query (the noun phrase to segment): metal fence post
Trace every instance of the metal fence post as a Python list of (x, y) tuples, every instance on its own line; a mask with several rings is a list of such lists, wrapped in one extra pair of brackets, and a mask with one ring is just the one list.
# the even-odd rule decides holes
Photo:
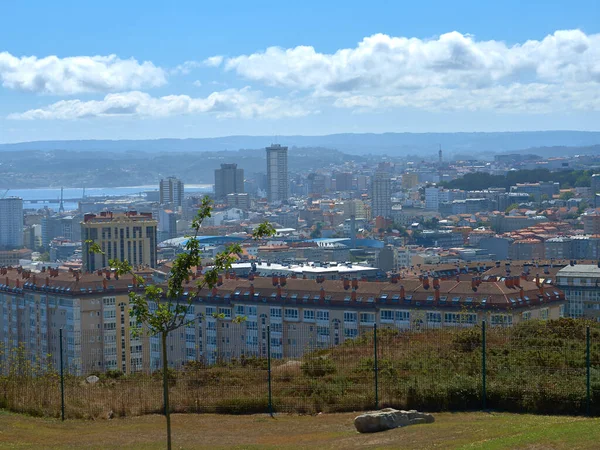
[(375, 398), (375, 409), (379, 408), (378, 384), (378, 358), (377, 335), (377, 326), (378, 325), (374, 324), (373, 332), (374, 346), (374, 376)]
[(61, 327), (59, 330), (59, 340), (60, 362), (60, 379), (61, 401), (61, 420), (64, 421), (65, 419), (65, 408), (64, 385), (63, 361), (63, 330)]
[(487, 406), (486, 377), (486, 323), (485, 318), (482, 322), (482, 409), (485, 410)]
[(588, 325), (586, 328), (586, 412), (588, 416), (591, 414), (591, 383), (590, 385), (591, 377), (590, 354), (590, 328)]
[(273, 417), (272, 393), (272, 389), (271, 366), (271, 341), (270, 324), (267, 328), (267, 343), (268, 373), (268, 407), (270, 416)]

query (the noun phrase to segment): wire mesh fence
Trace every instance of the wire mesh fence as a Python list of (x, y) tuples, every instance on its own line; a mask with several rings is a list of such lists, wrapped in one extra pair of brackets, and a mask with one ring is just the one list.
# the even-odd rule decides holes
[[(375, 327), (370, 316), (347, 314), (343, 322), (258, 321), (254, 324), (218, 321), (202, 335), (182, 329), (171, 334), (167, 341), (169, 393), (172, 412), (262, 413), (275, 412), (309, 413), (360, 410), (389, 407), (430, 411), (492, 409), (519, 412), (567, 414), (600, 414), (600, 324), (580, 320), (532, 321), (509, 327), (467, 323), (442, 328), (429, 321), (415, 325), (392, 321)], [(101, 330), (66, 330), (47, 334), (43, 344), (20, 336), (0, 344), (0, 407), (30, 414), (61, 417), (63, 409), (66, 418), (82, 418), (138, 415), (164, 412), (161, 346), (158, 337), (111, 334)]]

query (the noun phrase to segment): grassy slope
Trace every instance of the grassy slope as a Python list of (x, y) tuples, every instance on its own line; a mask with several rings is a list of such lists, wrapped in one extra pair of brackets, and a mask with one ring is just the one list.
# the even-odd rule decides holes
[[(436, 413), (436, 423), (432, 425), (421, 425), (369, 435), (358, 435), (351, 424), (356, 413), (314, 415), (312, 416), (279, 416), (274, 420), (265, 416), (173, 415), (174, 448), (330, 448), (483, 449), (596, 449), (600, 440), (600, 419), (589, 419), (577, 417), (473, 413)], [(74, 420), (63, 423), (53, 419), (42, 419), (8, 413), (0, 414), (0, 448), (26, 449), (31, 448), (119, 448), (164, 449), (164, 419), (160, 416), (147, 416), (124, 419), (91, 421)]]

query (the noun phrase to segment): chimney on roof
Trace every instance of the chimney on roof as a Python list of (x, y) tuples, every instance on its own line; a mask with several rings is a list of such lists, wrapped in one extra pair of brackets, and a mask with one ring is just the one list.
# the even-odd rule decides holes
[(456, 281), (457, 283), (460, 282), (460, 276), (458, 273), (456, 276)]
[(292, 279), (297, 279), (297, 274), (295, 273), (294, 272), (291, 276)]
[(538, 288), (541, 284), (539, 274), (540, 273), (536, 274), (535, 283), (536, 281), (536, 286), (538, 286)]
[[(45, 286), (49, 286), (50, 284), (50, 278), (47, 276), (45, 280)], [(7, 279), (7, 285), (8, 283), (8, 277)]]
[(107, 278), (103, 278), (103, 290), (107, 290)]
[(15, 286), (16, 288), (20, 288), (20, 281), (17, 277), (15, 280)]
[(435, 300), (436, 304), (438, 304), (440, 300), (440, 287), (439, 285), (435, 287), (434, 286), (435, 294)]
[(229, 279), (230, 277), (229, 271), (225, 271), (225, 279)]
[(325, 298), (325, 291), (323, 286), (321, 286), (320, 293), (320, 300), (324, 300)]
[(343, 286), (344, 290), (348, 290), (350, 287), (350, 282), (348, 278), (344, 277), (343, 280)]
[(280, 275), (279, 279), (279, 283), (281, 286), (285, 286), (287, 283), (287, 277), (284, 275)]
[(358, 280), (355, 276), (353, 279), (352, 277), (352, 285), (351, 283), (352, 289), (353, 289), (357, 290), (358, 288)]
[(471, 281), (471, 288), (473, 291), (477, 291), (477, 286), (475, 278), (473, 277)]
[(524, 289), (521, 285), (520, 290), (520, 298), (523, 302), (524, 300)]
[(539, 295), (543, 297), (544, 297), (544, 287), (543, 283), (540, 283), (539, 286)]
[(427, 275), (426, 274), (423, 278), (423, 288), (427, 290), (430, 286), (429, 279)]
[(254, 272), (250, 272), (248, 275), (248, 280), (253, 281), (255, 277), (254, 274)]
[(278, 276), (276, 274), (272, 274), (272, 282), (273, 286), (277, 286), (279, 279), (278, 281)]
[(514, 284), (515, 286), (520, 288), (521, 286), (521, 277), (517, 276), (515, 276), (514, 279)]
[(217, 285), (220, 286), (223, 284), (223, 278), (222, 274), (219, 274), (218, 276), (218, 280)]
[(254, 298), (255, 290), (254, 285), (252, 282), (250, 285), (250, 299), (253, 299)]
[(544, 265), (544, 274), (548, 274), (550, 273), (549, 270), (548, 265)]
[(574, 266), (574, 261), (572, 260), (570, 260), (570, 264), (569, 262), (570, 266)]
[(439, 289), (440, 287), (440, 279), (437, 275), (433, 277), (433, 288), (435, 289)]
[(513, 278), (509, 276), (508, 275), (505, 279), (505, 286), (508, 288), (512, 288), (513, 286)]
[(355, 302), (356, 302), (357, 298), (357, 293), (355, 289), (354, 288), (351, 292), (351, 300)]
[(405, 298), (405, 289), (404, 285), (401, 285), (400, 288), (400, 298), (404, 300)]
[(216, 286), (213, 286), (211, 293), (212, 296), (215, 297), (218, 295), (218, 290)]
[(79, 271), (76, 271), (75, 274), (76, 283), (77, 281), (78, 283), (80, 278)]
[(277, 287), (277, 298), (280, 299), (281, 299), (282, 293), (282, 288), (280, 284), (278, 284)]

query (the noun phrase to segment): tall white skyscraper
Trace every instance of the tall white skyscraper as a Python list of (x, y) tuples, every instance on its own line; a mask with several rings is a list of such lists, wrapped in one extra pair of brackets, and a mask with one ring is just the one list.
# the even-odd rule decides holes
[(289, 198), (288, 167), (287, 157), (288, 155), (288, 147), (283, 147), (278, 144), (274, 144), (266, 148), (267, 164), (267, 194), (269, 202), (284, 201)]
[(159, 200), (160, 204), (171, 204), (175, 207), (179, 207), (183, 205), (184, 190), (184, 186), (183, 182), (175, 177), (169, 177), (166, 179), (162, 179), (160, 182), (160, 198)]
[(0, 199), (0, 249), (6, 249), (19, 248), (23, 246), (23, 199), (16, 197), (8, 197)]
[(372, 213), (372, 217), (382, 216), (386, 218), (390, 218), (392, 209), (391, 194), (391, 180), (388, 173), (378, 172), (372, 179), (371, 187)]

